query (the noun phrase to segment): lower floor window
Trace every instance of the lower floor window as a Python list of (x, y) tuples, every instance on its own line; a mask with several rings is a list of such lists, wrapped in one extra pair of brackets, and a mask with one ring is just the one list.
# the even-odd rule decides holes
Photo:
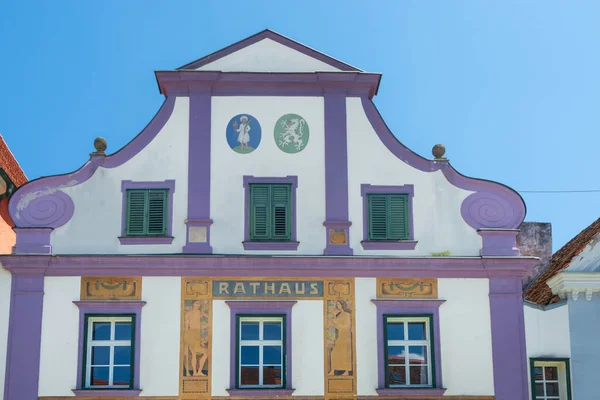
[(568, 360), (546, 359), (531, 359), (532, 379), (532, 398), (535, 400), (571, 400), (570, 391), (569, 364)]
[(431, 317), (409, 317), (385, 316), (385, 334), (386, 372), (386, 385), (391, 388), (396, 387), (433, 387), (432, 366), (432, 360)]
[(285, 347), (284, 338), (285, 320), (283, 316), (238, 316), (238, 388), (251, 388), (255, 387), (268, 388), (281, 388), (285, 386), (284, 378), (285, 358)]
[(85, 388), (132, 388), (133, 348), (132, 344), (133, 336), (134, 316), (100, 316), (86, 315), (85, 356)]

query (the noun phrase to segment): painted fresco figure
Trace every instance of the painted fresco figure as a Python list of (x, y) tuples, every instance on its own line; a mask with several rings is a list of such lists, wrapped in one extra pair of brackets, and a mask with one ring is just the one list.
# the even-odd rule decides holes
[(207, 362), (208, 356), (208, 344), (207, 339), (202, 337), (202, 317), (208, 320), (209, 316), (207, 312), (203, 310), (201, 301), (194, 301), (190, 307), (186, 307), (184, 314), (184, 346), (186, 357), (184, 360), (184, 368), (189, 371), (191, 366), (192, 375), (197, 376), (206, 376), (203, 371), (204, 367)]
[(241, 151), (250, 149), (248, 145), (250, 138), (249, 132), (251, 128), (248, 122), (248, 117), (244, 115), (240, 117), (241, 124), (238, 125), (235, 121), (233, 125), (234, 130), (239, 134), (237, 140), (240, 144), (240, 149)]
[(335, 309), (333, 311), (334, 317), (329, 320), (330, 325), (335, 328), (337, 333), (337, 338), (334, 342), (330, 357), (330, 369), (328, 375), (333, 376), (337, 370), (342, 375), (347, 377), (352, 370), (352, 321), (351, 310), (348, 309), (348, 304), (343, 301), (336, 301)]

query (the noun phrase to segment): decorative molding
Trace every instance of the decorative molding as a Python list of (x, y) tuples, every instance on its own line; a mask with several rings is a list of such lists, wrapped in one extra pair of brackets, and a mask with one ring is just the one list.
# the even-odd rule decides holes
[(80, 390), (72, 390), (76, 397), (97, 398), (103, 398), (110, 397), (111, 399), (115, 399), (124, 396), (137, 399), (142, 390), (115, 389), (114, 390), (106, 389), (101, 389), (97, 390), (89, 389), (82, 389)]
[(438, 280), (435, 278), (401, 278), (393, 279), (377, 278), (377, 298), (422, 298), (437, 299), (438, 295)]
[(142, 277), (82, 277), (80, 295), (81, 300), (141, 300), (142, 282)]
[(580, 293), (584, 292), (586, 301), (592, 301), (594, 292), (600, 294), (600, 273), (596, 272), (575, 272), (565, 271), (558, 274), (547, 281), (547, 284), (550, 288), (553, 294), (565, 299), (570, 293), (572, 301), (578, 301)]
[(481, 256), (516, 256), (520, 255), (520, 251), (517, 245), (516, 240), (519, 230), (517, 229), (478, 229), (477, 233), (482, 237), (482, 248), (480, 252)]

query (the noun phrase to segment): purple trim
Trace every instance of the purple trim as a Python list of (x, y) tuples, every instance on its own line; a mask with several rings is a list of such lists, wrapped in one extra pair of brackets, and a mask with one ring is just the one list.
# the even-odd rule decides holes
[(24, 273), (12, 273), (11, 296), (5, 377), (4, 400), (10, 400), (38, 399), (38, 393), (43, 302), (44, 286), (44, 278), (42, 269), (29, 267)]
[(378, 395), (383, 397), (390, 396), (398, 396), (401, 398), (405, 398), (401, 396), (443, 396), (447, 389), (421, 388), (423, 389), (376, 389)]
[(269, 39), (299, 52), (343, 71), (361, 71), (361, 70), (331, 57), (268, 29), (266, 29), (258, 33), (199, 59), (178, 68), (178, 70), (192, 69), (194, 70), (254, 44), (265, 39)]
[(461, 208), (463, 219), (472, 227), (476, 229), (494, 228), (517, 229), (525, 217), (526, 210), (524, 201), (517, 192), (505, 185), (495, 182), (467, 177), (457, 172), (448, 161), (428, 160), (415, 153), (403, 145), (388, 128), (372, 101), (363, 95), (362, 102), (365, 113), (375, 131), (383, 143), (395, 156), (418, 170), (429, 172), (441, 170), (449, 182), (459, 188), (476, 192), (465, 199)]
[(492, 342), (495, 399), (500, 400), (528, 399), (528, 381), (527, 358), (525, 336), (524, 313), (522, 294), (522, 280), (518, 277), (492, 277), (489, 281)]
[[(166, 180), (162, 182), (146, 182), (138, 181), (124, 180), (121, 182), (122, 202), (122, 218), (121, 235), (118, 239), (122, 245), (153, 244), (170, 244), (173, 239), (172, 235), (173, 217), (173, 195), (175, 191), (175, 180)], [(132, 236), (126, 236), (126, 222), (127, 198), (126, 191), (129, 189), (168, 189), (168, 194), (167, 237), (154, 236), (142, 236), (138, 237)]]
[(230, 396), (241, 397), (280, 397), (291, 396), (296, 389), (226, 389)]
[[(324, 99), (325, 127), (325, 181), (326, 219), (323, 224), (326, 229), (326, 244), (323, 255), (353, 255), (353, 250), (350, 246), (350, 226), (348, 206), (348, 179), (346, 98), (345, 94), (334, 87), (328, 87)], [(329, 232), (332, 229), (344, 229), (346, 238), (346, 244), (339, 245), (331, 244)]]
[(159, 86), (160, 93), (170, 96), (192, 96), (209, 92), (214, 96), (229, 96), (236, 95), (259, 96), (323, 96), (327, 93), (335, 92), (341, 95), (372, 97), (377, 93), (381, 75), (361, 72), (326, 72), (292, 73), (252, 72), (230, 72), (196, 71), (182, 70), (184, 71), (156, 71), (155, 75)]
[[(116, 315), (123, 314), (135, 314), (136, 318), (134, 345), (134, 367), (133, 387), (135, 391), (139, 390), (140, 380), (140, 364), (141, 342), (141, 324), (142, 308), (147, 303), (144, 301), (72, 301), (79, 309), (79, 333), (76, 390), (81, 390), (85, 392), (107, 392), (107, 390), (97, 389), (85, 389), (83, 385), (84, 376), (82, 376), (84, 362), (83, 358), (85, 337), (84, 338), (85, 326), (85, 315), (102, 314)], [(124, 392), (124, 390), (116, 389), (113, 392)]]
[(54, 228), (13, 228), (16, 233), (16, 243), (13, 249), (13, 254), (52, 254), (52, 248), (50, 244), (50, 235)]
[(535, 257), (381, 257), (374, 256), (348, 257), (304, 256), (244, 256), (236, 255), (226, 256), (146, 255), (86, 255), (82, 256), (66, 255), (55, 256), (29, 255), (0, 255), (0, 262), (5, 269), (14, 273), (38, 270), (46, 276), (229, 276), (233, 277), (246, 276), (256, 276), (259, 271), (262, 277), (273, 276), (313, 277), (317, 276), (338, 277), (405, 277), (426, 278), (430, 277), (445, 278), (482, 278), (506, 276), (521, 277), (527, 274), (537, 261)]
[(520, 255), (520, 249), (517, 247), (516, 238), (519, 232), (518, 229), (507, 230), (493, 229), (479, 229), (478, 233), (482, 238), (483, 242), (483, 246), (481, 250), (481, 256), (516, 256)]
[[(285, 332), (286, 354), (285, 366), (286, 388), (269, 389), (265, 389), (264, 392), (273, 393), (283, 389), (292, 390), (292, 308), (298, 302), (294, 301), (273, 301), (225, 301), (231, 310), (230, 315), (230, 390), (238, 387), (236, 380), (237, 358), (237, 315), (242, 314), (247, 314), (265, 316), (272, 314), (281, 314), (285, 315)], [(258, 393), (255, 389), (234, 389), (257, 393), (256, 396), (263, 395)]]
[(117, 390), (119, 389), (111, 390), (97, 390), (91, 389), (89, 390), (72, 390), (76, 397), (110, 397), (114, 398), (119, 397), (138, 397), (142, 390)]
[[(433, 318), (433, 348), (435, 360), (435, 388), (442, 390), (443, 384), (442, 376), (441, 359), (440, 325), (439, 320), (439, 308), (446, 300), (424, 300), (372, 300), (377, 309), (377, 347), (378, 369), (378, 385), (379, 389), (386, 389), (385, 383), (386, 363), (384, 352), (384, 315), (399, 315), (406, 316), (422, 314), (432, 314)], [(402, 389), (398, 388), (389, 388), (391, 389), (398, 390), (405, 395), (410, 395), (409, 391), (417, 390), (413, 388)], [(419, 388), (417, 391), (426, 390), (428, 394), (433, 394), (430, 389), (423, 389)]]
[(55, 228), (63, 225), (70, 220), (74, 212), (74, 205), (70, 197), (59, 190), (63, 188), (70, 187), (83, 183), (92, 177), (98, 167), (113, 168), (121, 165), (137, 154), (151, 142), (164, 126), (170, 117), (174, 108), (175, 98), (167, 98), (153, 119), (136, 137), (120, 150), (109, 156), (93, 155), (88, 162), (75, 172), (65, 174), (39, 178), (29, 182), (19, 188), (12, 196), (9, 203), (9, 211), (12, 219), (17, 227), (46, 227)]
[[(244, 235), (244, 240), (243, 245), (245, 250), (296, 250), (299, 244), (297, 240), (297, 198), (298, 176), (274, 177), (257, 177), (245, 175), (243, 178), (243, 185), (245, 193)], [(270, 184), (275, 184), (279, 183), (292, 185), (291, 196), (292, 206), (291, 225), (291, 231), (292, 237), (291, 241), (271, 242), (265, 242), (251, 241), (249, 234), (250, 196), (250, 185), (255, 183)]]
[[(204, 93), (190, 97), (188, 167), (188, 204), (186, 226), (186, 243), (182, 250), (183, 253), (212, 254), (213, 249), (210, 244), (210, 228), (213, 222), (210, 216), (211, 152), (211, 103), (210, 88)], [(206, 227), (206, 242), (189, 242), (189, 227)]]
[[(363, 207), (363, 240), (361, 244), (364, 250), (414, 250), (418, 242), (414, 240), (414, 222), (413, 211), (414, 185), (410, 184), (399, 186), (379, 186), (367, 184), (361, 184), (361, 192)], [(367, 195), (370, 194), (408, 194), (409, 240), (397, 241), (370, 241), (368, 237), (368, 206)]]

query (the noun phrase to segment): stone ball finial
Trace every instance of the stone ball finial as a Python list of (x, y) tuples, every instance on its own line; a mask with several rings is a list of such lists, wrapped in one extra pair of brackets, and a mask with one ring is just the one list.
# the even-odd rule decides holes
[(435, 144), (432, 149), (432, 153), (436, 160), (445, 160), (444, 156), (445, 152), (445, 146), (442, 144)]
[(100, 155), (104, 155), (107, 148), (107, 142), (104, 138), (100, 137), (97, 137), (94, 141), (94, 147), (96, 150), (95, 154), (94, 152), (93, 154)]

